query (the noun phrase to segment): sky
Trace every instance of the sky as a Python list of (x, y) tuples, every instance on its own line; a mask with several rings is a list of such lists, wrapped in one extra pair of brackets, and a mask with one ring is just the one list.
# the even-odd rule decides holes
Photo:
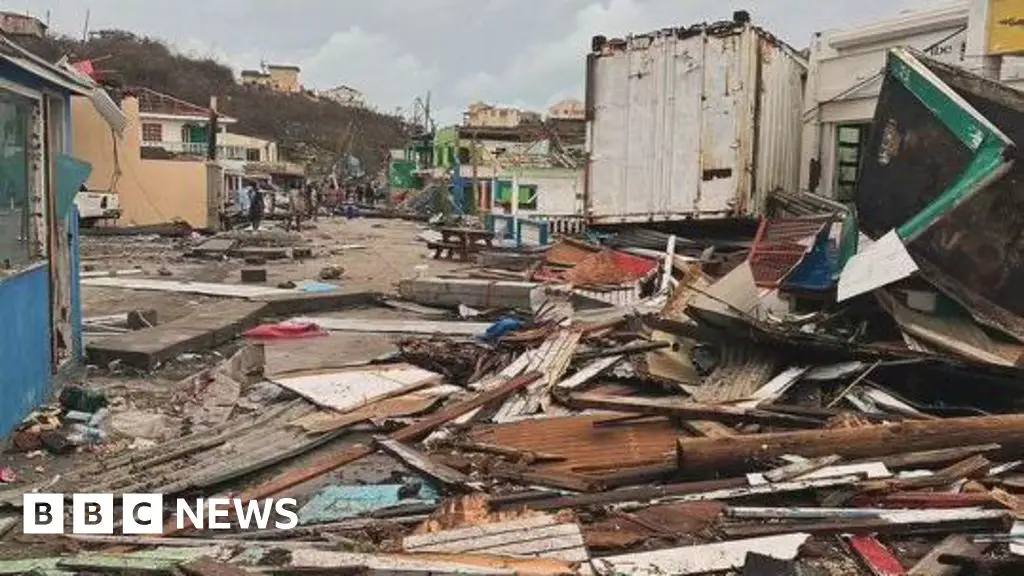
[(0, 0), (0, 9), (36, 15), (58, 33), (81, 37), (88, 16), (89, 30), (117, 28), (163, 40), (182, 53), (217, 59), (235, 70), (258, 67), (260, 61), (301, 66), (301, 81), (307, 88), (326, 89), (343, 83), (362, 91), (370, 102), (383, 111), (408, 110), (416, 98), (430, 93), (434, 117), (441, 123), (457, 121), (470, 102), (482, 101), (544, 111), (550, 105), (568, 96), (582, 99), (585, 57), (593, 35), (613, 37), (730, 18), (733, 10), (746, 9), (755, 21), (799, 50), (808, 46), (814, 32), (863, 24), (944, 0), (748, 0), (744, 2), (721, 0), (201, 0)]

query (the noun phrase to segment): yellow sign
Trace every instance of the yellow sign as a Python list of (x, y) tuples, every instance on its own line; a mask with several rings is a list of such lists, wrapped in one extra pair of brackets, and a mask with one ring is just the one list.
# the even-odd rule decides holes
[(989, 0), (989, 10), (987, 42), (986, 50), (989, 55), (1012, 54), (1024, 54), (1024, 0)]

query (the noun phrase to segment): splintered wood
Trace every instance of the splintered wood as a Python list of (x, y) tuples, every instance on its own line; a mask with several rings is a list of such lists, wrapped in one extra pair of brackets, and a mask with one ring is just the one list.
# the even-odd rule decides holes
[(533, 414), (542, 408), (546, 411), (551, 405), (550, 392), (566, 372), (577, 348), (582, 334), (576, 330), (559, 330), (550, 336), (537, 350), (529, 352), (530, 361), (525, 370), (527, 372), (540, 372), (542, 377), (521, 392), (510, 397), (491, 419), (496, 422), (508, 422), (520, 417)]

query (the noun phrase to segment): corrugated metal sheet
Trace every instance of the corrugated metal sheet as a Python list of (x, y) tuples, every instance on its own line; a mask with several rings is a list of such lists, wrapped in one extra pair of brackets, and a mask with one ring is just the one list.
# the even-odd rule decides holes
[(832, 219), (832, 216), (812, 216), (808, 217), (763, 219), (749, 255), (749, 259), (757, 285), (763, 287), (776, 288), (795, 268), (812, 248), (813, 240)]
[(563, 456), (566, 460), (535, 465), (538, 469), (567, 472), (588, 472), (631, 468), (658, 463), (673, 455), (676, 437), (682, 434), (666, 419), (654, 419), (600, 426), (594, 424), (619, 416), (601, 415), (586, 415), (527, 420), (514, 423), (475, 427), (470, 435), (474, 441), (499, 445), (533, 452)]
[(590, 57), (588, 69), (589, 137), (590, 162), (586, 193), (586, 213), (593, 223), (636, 222), (736, 215), (760, 215), (769, 192), (776, 189), (794, 190), (798, 187), (803, 61), (794, 51), (754, 26), (725, 24), (664, 31), (605, 43)]

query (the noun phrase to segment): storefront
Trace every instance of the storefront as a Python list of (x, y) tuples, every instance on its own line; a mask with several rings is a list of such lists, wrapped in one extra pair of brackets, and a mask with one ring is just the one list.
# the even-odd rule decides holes
[[(934, 9), (910, 13), (862, 27), (822, 32), (815, 35), (810, 48), (809, 67), (804, 102), (801, 172), (801, 189), (846, 202), (850, 201), (857, 185), (861, 153), (868, 137), (881, 84), (886, 55), (890, 48), (902, 46), (913, 47), (940, 61), (960, 66), (975, 67), (968, 50), (974, 26), (979, 26), (975, 0), (971, 0)], [(1024, 89), (1024, 68), (1020, 58), (1004, 57), (1000, 73), (1003, 81)]]

